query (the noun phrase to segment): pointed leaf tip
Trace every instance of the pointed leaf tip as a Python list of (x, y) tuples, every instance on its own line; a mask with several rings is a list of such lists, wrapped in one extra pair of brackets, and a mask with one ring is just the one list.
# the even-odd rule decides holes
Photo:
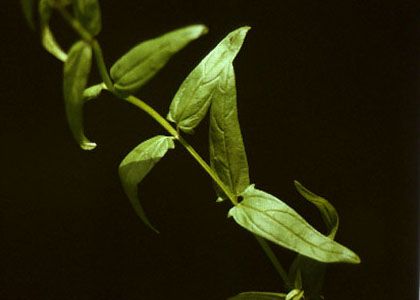
[(338, 229), (339, 223), (339, 217), (337, 212), (333, 205), (326, 199), (322, 197), (317, 195), (309, 190), (298, 181), (294, 180), (294, 184), (296, 189), (305, 199), (313, 204), (317, 207), (320, 212), (328, 231), (328, 236), (333, 240), (335, 236)]
[(166, 153), (169, 149), (173, 149), (175, 145), (172, 137), (158, 135), (143, 142), (136, 147), (124, 158), (119, 167), (119, 175), (124, 190), (138, 216), (141, 218), (144, 223), (157, 233), (159, 233), (152, 225), (147, 217), (145, 212), (139, 200), (137, 186), (151, 170), (154, 166)]
[[(237, 196), (250, 185), (248, 162), (238, 119), (237, 106), (235, 76), (232, 64), (228, 64), (222, 73), (218, 86), (214, 91), (210, 111), (209, 141), (210, 163), (212, 168), (217, 174), (222, 182)], [(222, 198), (226, 198), (225, 193), (215, 185), (217, 195)]]
[(297, 252), (316, 260), (329, 263), (334, 262), (359, 263), (360, 259), (354, 252), (342, 245), (323, 235), (306, 222), (298, 213), (277, 198), (263, 191), (252, 188), (247, 188), (242, 194), (244, 200), (230, 210), (230, 213), (238, 224), (248, 230), (281, 246)]
[(84, 133), (83, 118), (83, 110), (84, 102), (83, 93), (85, 89), (91, 68), (92, 50), (90, 45), (83, 41), (78, 41), (70, 48), (68, 59), (64, 62), (63, 81), (63, 88), (67, 121), (74, 137), (82, 149), (87, 150), (91, 150), (96, 147), (96, 144), (87, 139)]
[(170, 58), (186, 46), (191, 42), (207, 32), (207, 27), (201, 24), (196, 24), (177, 29), (152, 39), (147, 40), (140, 43), (131, 49), (114, 63), (110, 70), (110, 75), (115, 83), (114, 86), (117, 91), (123, 95), (132, 94), (138, 90), (150, 80), (169, 62)]
[(64, 62), (67, 60), (68, 55), (63, 51), (61, 47), (56, 40), (54, 35), (49, 26), (50, 19), (52, 15), (52, 11), (53, 9), (49, 1), (50, 0), (40, 0), (38, 4), (38, 9), (40, 20), (40, 24), (41, 42), (43, 46), (47, 51), (58, 59)]
[(245, 26), (237, 29), (229, 33), (194, 69), (187, 77), (180, 86), (171, 103), (167, 119), (176, 123), (178, 128), (184, 132), (189, 133), (193, 132), (194, 128), (198, 126), (207, 113), (209, 107), (213, 97), (214, 92), (218, 87), (221, 74), (233, 61), (241, 48), (249, 27)]

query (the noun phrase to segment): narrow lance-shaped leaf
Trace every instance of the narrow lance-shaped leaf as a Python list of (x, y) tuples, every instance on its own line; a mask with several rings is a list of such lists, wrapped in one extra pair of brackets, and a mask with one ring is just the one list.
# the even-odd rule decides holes
[(150, 227), (157, 232), (149, 221), (139, 201), (137, 193), (137, 186), (149, 172), (153, 167), (166, 153), (169, 149), (173, 149), (175, 146), (172, 137), (159, 135), (145, 141), (136, 147), (124, 158), (119, 167), (119, 174), (123, 188), (138, 216)]
[(20, 0), (23, 13), (27, 22), (31, 29), (35, 30), (34, 15), (34, 9), (36, 2), (36, 0)]
[(62, 50), (60, 46), (57, 42), (53, 34), (50, 29), (49, 24), (52, 12), (52, 9), (49, 3), (49, 0), (40, 0), (38, 8), (39, 8), (40, 22), (41, 38), (41, 42), (43, 46), (47, 51), (58, 59), (64, 62), (67, 58), (67, 54)]
[(338, 214), (336, 210), (332, 204), (324, 198), (310, 191), (297, 181), (293, 181), (298, 192), (307, 200), (316, 206), (319, 210), (326, 226), (328, 231), (328, 236), (333, 240), (338, 229), (339, 223), (339, 219)]
[(286, 296), (287, 295), (282, 293), (262, 292), (244, 292), (230, 298), (227, 300), (285, 300)]
[(297, 252), (301, 254), (323, 262), (336, 262), (359, 263), (360, 259), (354, 252), (323, 235), (306, 222), (299, 214), (280, 200), (273, 196), (265, 192), (256, 189), (251, 184), (242, 194), (244, 200), (232, 208), (229, 212), (229, 216), (233, 216), (236, 222), (248, 230), (281, 246)]
[(92, 51), (90, 45), (83, 41), (78, 41), (70, 49), (68, 58), (64, 64), (64, 72), (63, 85), (66, 113), (67, 118), (72, 134), (83, 150), (93, 150), (97, 145), (88, 140), (84, 135), (83, 120), (83, 108), (84, 102), (83, 93), (87, 82), (91, 67)]
[(181, 85), (174, 97), (171, 103), (169, 113), (167, 117), (169, 120), (176, 123), (178, 128), (187, 133), (192, 133), (195, 127), (199, 124), (206, 114), (208, 109), (222, 71), (232, 62), (242, 46), (244, 39), (250, 27), (246, 26), (238, 29), (230, 33), (203, 59), (187, 77)]
[[(301, 274), (303, 288), (308, 296), (315, 299), (321, 299), (320, 296), (324, 280), (326, 269), (326, 264), (320, 262), (301, 255), (298, 255), (290, 267), (289, 276), (292, 278), (296, 278), (298, 274)], [(327, 228), (329, 238), (334, 239), (336, 233), (339, 225), (339, 218), (336, 209), (324, 198), (317, 195), (310, 191), (297, 181), (293, 182), (297, 190), (304, 198), (314, 204), (319, 210)]]
[(173, 55), (185, 47), (189, 43), (206, 33), (209, 30), (203, 25), (192, 25), (175, 30), (153, 39), (142, 42), (133, 48), (124, 55), (111, 67), (110, 74), (115, 83), (114, 86), (116, 90), (124, 95), (133, 93), (146, 83), (162, 69)]
[[(235, 195), (239, 195), (250, 183), (247, 159), (238, 119), (236, 93), (235, 76), (234, 69), (232, 64), (228, 64), (222, 73), (217, 87), (214, 92), (213, 98), (210, 111), (210, 123), (209, 138), (210, 158), (211, 166), (215, 171), (224, 184), (228, 186)], [(221, 198), (225, 198), (224, 193), (216, 186), (217, 195)]]
[(86, 30), (93, 35), (96, 36), (101, 30), (102, 25), (101, 20), (101, 13), (100, 6), (98, 0), (73, 0), (74, 15)]

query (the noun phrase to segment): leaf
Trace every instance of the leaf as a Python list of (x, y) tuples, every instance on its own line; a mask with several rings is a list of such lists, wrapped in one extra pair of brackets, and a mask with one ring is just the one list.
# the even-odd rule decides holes
[(285, 300), (286, 294), (279, 293), (263, 292), (244, 292), (230, 298), (227, 300)]
[(298, 300), (303, 299), (304, 293), (304, 291), (297, 289), (292, 289), (287, 295), (285, 299), (286, 300)]
[[(289, 277), (296, 278), (297, 274), (301, 274), (303, 288), (309, 297), (318, 299), (322, 289), (326, 268), (326, 264), (316, 261), (302, 255), (298, 255), (291, 265), (289, 273)], [(326, 225), (328, 232), (328, 238), (334, 239), (336, 233), (339, 225), (339, 219), (337, 211), (326, 199), (317, 195), (310, 191), (297, 181), (293, 181), (298, 192), (306, 199), (315, 205), (319, 210)]]
[(58, 59), (62, 61), (63, 62), (67, 60), (67, 55), (61, 48), (55, 39), (53, 34), (50, 29), (49, 26), (45, 25), (41, 27), (41, 34), (42, 44), (47, 51)]
[(87, 150), (93, 150), (97, 145), (88, 140), (84, 135), (83, 122), (83, 107), (84, 103), (83, 94), (87, 82), (91, 67), (92, 54), (92, 50), (90, 45), (83, 41), (78, 41), (70, 49), (68, 58), (64, 64), (64, 73), (63, 86), (67, 120), (74, 137), (82, 149)]
[(246, 26), (238, 29), (230, 33), (203, 59), (187, 77), (181, 85), (174, 97), (170, 106), (170, 110), (167, 119), (176, 123), (178, 128), (187, 133), (192, 133), (195, 127), (199, 124), (206, 114), (210, 104), (214, 92), (217, 87), (220, 75), (225, 68), (232, 63), (235, 57), (239, 51), (243, 43), (245, 37), (250, 27)]
[(101, 30), (102, 25), (101, 18), (101, 13), (100, 6), (98, 0), (74, 0), (73, 2), (74, 14), (76, 18), (82, 25), (86, 30), (94, 36), (98, 35)]
[(141, 144), (136, 147), (124, 158), (119, 167), (119, 174), (123, 188), (137, 214), (144, 222), (144, 223), (157, 232), (149, 221), (139, 201), (137, 193), (137, 186), (149, 172), (153, 167), (166, 153), (169, 149), (173, 149), (175, 146), (172, 137), (158, 135), (141, 143)]
[[(214, 92), (210, 112), (210, 130), (209, 134), (210, 140), (210, 160), (212, 169), (215, 170), (220, 179), (227, 185), (234, 194), (238, 196), (250, 183), (247, 158), (242, 138), (238, 117), (236, 101), (236, 91), (234, 70), (232, 64), (228, 64), (222, 73), (220, 77), (218, 85)], [(216, 187), (216, 191), (219, 197), (225, 197), (224, 193)]]
[(40, 0), (38, 8), (39, 10), (40, 20), (41, 42), (43, 46), (47, 51), (58, 59), (64, 62), (67, 58), (67, 54), (61, 49), (49, 27), (49, 23), (52, 13), (52, 9), (49, 3), (49, 0)]
[(233, 217), (237, 223), (246, 229), (281, 246), (297, 252), (301, 254), (323, 262), (336, 262), (359, 263), (360, 259), (354, 252), (323, 235), (306, 222), (300, 215), (282, 201), (267, 193), (256, 189), (251, 185), (241, 194), (244, 200), (230, 210), (228, 215)]
[(23, 13), (28, 24), (32, 30), (35, 30), (34, 13), (34, 7), (36, 3), (36, 0), (20, 0)]
[(339, 219), (338, 214), (335, 208), (324, 198), (317, 195), (310, 191), (297, 181), (293, 181), (298, 192), (307, 200), (314, 204), (318, 208), (327, 227), (328, 232), (328, 236), (332, 239), (334, 239), (336, 233), (339, 225)]
[(131, 94), (135, 92), (159, 72), (166, 64), (173, 55), (185, 47), (189, 43), (206, 33), (209, 30), (203, 25), (191, 25), (170, 32), (156, 38), (145, 41), (139, 44), (133, 48), (124, 55), (111, 67), (110, 74), (115, 83), (115, 89), (123, 94)]
[(84, 101), (88, 101), (96, 98), (101, 94), (102, 90), (107, 89), (106, 85), (102, 82), (102, 83), (97, 84), (85, 89), (83, 92), (83, 95)]

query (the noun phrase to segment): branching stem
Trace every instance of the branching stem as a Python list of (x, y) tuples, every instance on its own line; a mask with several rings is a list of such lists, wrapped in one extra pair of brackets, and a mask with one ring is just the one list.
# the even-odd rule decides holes
[(124, 99), (144, 111), (155, 120), (172, 135), (175, 139), (179, 141), (192, 156), (217, 184), (229, 198), (233, 205), (237, 205), (237, 198), (221, 180), (211, 167), (207, 163), (196, 151), (177, 131), (170, 123), (151, 107), (148, 104), (134, 96), (130, 95)]
[[(121, 97), (114, 89), (113, 84), (106, 67), (101, 48), (97, 40), (86, 30), (82, 26), (79, 21), (75, 19), (68, 13), (64, 7), (57, 5), (57, 9), (65, 20), (81, 38), (91, 45), (94, 51), (99, 73), (108, 90), (116, 96), (125, 100), (139, 108), (145, 112), (161, 125), (164, 129), (183, 145), (184, 147), (208, 174), (227, 196), (233, 205), (238, 205), (237, 196), (233, 194), (230, 190), (221, 180), (212, 168), (207, 163), (196, 151), (179, 133), (171, 124), (149, 105), (140, 99), (132, 95), (125, 97)], [(254, 235), (261, 247), (288, 288), (293, 288), (286, 272), (265, 239)]]

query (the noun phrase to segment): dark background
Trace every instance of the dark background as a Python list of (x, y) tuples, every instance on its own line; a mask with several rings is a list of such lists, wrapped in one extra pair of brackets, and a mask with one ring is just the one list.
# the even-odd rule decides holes
[[(191, 1), (103, 1), (103, 30), (99, 37), (108, 65), (138, 42), (184, 25), (201, 22), (210, 26), (210, 33), (178, 54), (159, 75), (138, 93), (164, 115), (180, 83), (205, 54), (228, 32), (242, 25), (253, 26), (236, 61), (239, 114), (248, 155), (252, 180), (258, 187), (278, 196), (323, 230), (317, 211), (298, 196), (292, 182), (296, 179), (333, 202), (341, 217), (337, 240), (357, 252), (363, 260), (361, 265), (334, 264), (329, 267), (325, 289), (325, 299), (417, 299), (418, 210), (417, 145), (418, 131), (419, 11), (415, 1)], [(143, 225), (134, 213), (120, 186), (117, 171), (118, 164), (128, 151), (142, 141), (164, 131), (141, 111), (106, 94), (86, 106), (86, 131), (99, 146), (92, 152), (83, 152), (73, 141), (65, 121), (61, 87), (62, 65), (40, 47), (37, 34), (25, 25), (17, 0), (1, 7), (0, 88), (0, 213), (0, 299), (224, 299), (241, 291), (252, 290), (280, 291), (280, 280), (251, 235), (226, 218), (228, 204), (216, 204), (209, 178), (180, 146), (168, 154), (140, 185), (140, 196), (150, 218), (162, 233), (157, 235)], [(52, 20), (59, 40), (67, 49), (76, 36), (57, 17)], [(207, 125), (205, 121), (189, 139), (207, 158)], [(277, 249), (281, 261), (287, 266), (294, 256), (290, 251)]]

